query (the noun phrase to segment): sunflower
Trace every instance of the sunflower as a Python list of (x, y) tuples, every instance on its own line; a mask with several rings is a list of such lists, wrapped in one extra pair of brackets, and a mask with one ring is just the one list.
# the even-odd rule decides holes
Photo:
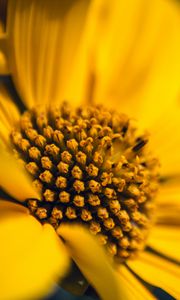
[[(44, 295), (52, 288), (53, 284), (68, 274), (70, 257), (75, 262), (88, 282), (92, 285), (102, 299), (157, 299), (151, 292), (153, 286), (164, 290), (176, 299), (180, 298), (178, 280), (180, 273), (178, 268), (179, 256), (179, 193), (180, 157), (178, 147), (180, 143), (180, 136), (179, 132), (180, 120), (179, 94), (180, 82), (179, 72), (180, 68), (180, 37), (179, 32), (180, 24), (179, 5), (175, 2), (162, 0), (94, 1), (57, 1), (9, 0), (7, 8), (3, 0), (3, 10), (7, 9), (6, 29), (1, 21), (1, 38), (0, 69), (2, 74), (11, 74), (14, 85), (24, 105), (20, 112), (7, 88), (1, 83), (0, 110), (0, 135), (1, 139), (0, 174), (1, 195), (0, 206), (0, 235), (1, 245), (0, 294), (2, 299), (30, 299)], [(134, 123), (137, 118), (140, 129), (149, 129), (144, 134), (138, 132)], [(64, 103), (63, 99), (68, 99), (71, 107)], [(84, 286), (84, 280), (75, 283)], [(158, 160), (161, 165), (160, 176)]]

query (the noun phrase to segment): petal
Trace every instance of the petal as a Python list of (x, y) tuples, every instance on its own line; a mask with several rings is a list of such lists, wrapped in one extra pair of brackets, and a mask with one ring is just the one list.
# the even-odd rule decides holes
[(2, 299), (34, 299), (47, 293), (52, 287), (54, 281), (63, 276), (67, 268), (68, 258), (64, 247), (62, 243), (58, 238), (52, 226), (47, 224), (43, 226), (32, 216), (22, 213), (16, 213), (7, 215), (6, 218), (0, 219), (0, 237), (1, 243), (0, 254), (1, 258), (0, 279), (0, 293)]
[(179, 57), (180, 47), (180, 25), (179, 8), (178, 4), (172, 1), (156, 0), (149, 1), (137, 0), (120, 1), (116, 0), (110, 2), (106, 12), (106, 21), (103, 26), (94, 26), (96, 37), (94, 60), (96, 81), (96, 87), (94, 95), (96, 102), (102, 102), (115, 108), (119, 107), (120, 110), (140, 119), (144, 127), (150, 127), (154, 120), (158, 118), (159, 114), (172, 103), (179, 93), (179, 88), (180, 80), (179, 75), (180, 61)]
[[(29, 108), (38, 102), (42, 103), (61, 101), (68, 98), (70, 93), (72, 96), (71, 85), (71, 77), (74, 70), (75, 59), (81, 39), (86, 20), (87, 11), (89, 7), (90, 1), (81, 0), (77, 1), (57, 1), (50, 2), (49, 0), (31, 1), (32, 0), (25, 1), (21, 0), (15, 1), (9, 1), (7, 26), (8, 38), (8, 55), (15, 84), (22, 98)], [(79, 83), (76, 80), (76, 85)]]
[(0, 199), (0, 220), (3, 217), (5, 217), (10, 214), (20, 213), (29, 214), (29, 212), (28, 208), (24, 207), (23, 205), (11, 202), (6, 200)]
[(23, 201), (28, 198), (37, 198), (38, 200), (39, 196), (38, 193), (34, 190), (30, 179), (29, 178), (27, 173), (16, 159), (5, 151), (0, 144), (0, 149), (1, 153), (0, 158), (0, 185), (6, 192), (17, 200), (19, 201)]
[[(176, 129), (180, 128), (180, 105), (178, 102), (175, 104), (169, 104), (167, 111), (163, 108), (161, 113), (156, 121), (154, 120), (150, 128), (149, 128), (151, 136), (150, 137), (150, 146), (153, 150), (154, 154), (156, 154), (160, 161), (161, 165), (161, 174), (164, 176), (171, 176), (180, 175), (180, 157), (179, 153), (180, 141), (180, 131)], [(163, 107), (166, 106), (162, 102)]]
[(156, 200), (157, 206), (156, 214), (157, 222), (158, 224), (179, 225), (180, 225), (180, 221), (179, 217), (180, 213), (180, 193), (179, 178), (175, 178), (167, 180), (168, 181), (163, 184), (162, 184), (158, 195)]
[(88, 231), (83, 228), (79, 226), (75, 226), (61, 225), (57, 230), (58, 234), (65, 240), (66, 245), (69, 250), (71, 256), (89, 282), (92, 284), (96, 291), (100, 296), (104, 300), (109, 300), (113, 298), (118, 300), (123, 299), (129, 299), (125, 288), (119, 284), (118, 272), (116, 272), (104, 251), (104, 249), (100, 246), (92, 235)]
[(127, 263), (130, 268), (141, 278), (145, 281), (152, 285), (163, 289), (171, 295), (176, 299), (180, 299), (180, 293), (179, 282), (180, 272), (179, 267), (172, 263), (167, 260), (153, 254), (148, 253), (146, 252), (142, 252), (144, 253), (140, 254), (139, 258), (133, 261), (128, 261)]
[(147, 300), (151, 300), (156, 299), (146, 288), (128, 269), (128, 268), (123, 265), (118, 268), (119, 272), (119, 276), (120, 284), (124, 286), (129, 294), (129, 296), (127, 299), (131, 300), (134, 299), (142, 300), (146, 299)]
[(157, 251), (164, 255), (180, 262), (180, 250), (179, 252), (180, 246), (180, 227), (176, 226), (157, 225), (152, 228), (152, 229), (148, 239), (148, 245)]
[(2, 25), (1, 20), (0, 21), (0, 75), (5, 75), (9, 74), (9, 68), (7, 59), (6, 54), (7, 50), (6, 47), (6, 39), (7, 37), (5, 33), (4, 34), (4, 29)]
[(12, 128), (18, 121), (20, 116), (20, 112), (19, 112), (17, 107), (16, 106), (13, 102), (13, 100), (8, 92), (8, 91), (3, 83), (0, 83), (0, 116), (1, 120), (2, 118), (6, 125)]
[(8, 145), (10, 140), (9, 139), (10, 133), (11, 131), (18, 121), (20, 116), (20, 114), (12, 99), (5, 86), (3, 83), (0, 83), (0, 135), (1, 139), (5, 142), (6, 145)]

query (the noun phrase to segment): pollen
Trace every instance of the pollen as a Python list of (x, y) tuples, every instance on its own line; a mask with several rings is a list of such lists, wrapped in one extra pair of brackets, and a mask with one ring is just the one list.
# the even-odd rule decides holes
[(73, 109), (66, 103), (59, 107), (54, 107), (44, 111), (41, 107), (24, 112), (17, 127), (11, 132), (11, 139), (17, 154), (24, 160), (26, 171), (32, 176), (33, 186), (41, 195), (41, 199), (25, 199), (26, 204), (32, 214), (42, 223), (48, 222), (56, 229), (62, 223), (78, 223), (88, 228), (91, 234), (95, 235), (108, 252), (116, 261), (121, 263), (132, 257), (145, 247), (147, 237), (154, 218), (154, 199), (158, 190), (159, 172), (159, 163), (149, 149), (147, 134), (138, 134), (135, 123), (125, 115), (112, 111), (100, 106)]

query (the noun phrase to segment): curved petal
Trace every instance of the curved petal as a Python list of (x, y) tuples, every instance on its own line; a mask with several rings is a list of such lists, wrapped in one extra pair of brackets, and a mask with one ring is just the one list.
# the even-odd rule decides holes
[(180, 272), (179, 267), (172, 263), (167, 260), (153, 254), (148, 253), (146, 252), (142, 252), (144, 253), (140, 254), (139, 258), (133, 261), (128, 261), (127, 263), (130, 268), (141, 278), (152, 285), (163, 289), (166, 291), (176, 299), (180, 299), (180, 291), (179, 282)]
[(17, 200), (20, 201), (25, 201), (25, 199), (30, 198), (35, 198), (39, 199), (39, 195), (38, 194), (33, 187), (30, 178), (29, 178), (27, 173), (20, 164), (13, 156), (8, 153), (3, 149), (1, 143), (0, 145), (0, 153), (1, 151), (0, 160), (0, 185), (6, 192)]
[(1, 242), (0, 253), (1, 258), (0, 279), (0, 293), (2, 299), (34, 299), (47, 293), (52, 287), (54, 281), (63, 276), (67, 268), (68, 262), (66, 251), (62, 243), (58, 238), (52, 226), (46, 224), (43, 226), (32, 216), (22, 213), (17, 213), (17, 211), (12, 214), (7, 214), (5, 218), (0, 218), (0, 238)]
[(10, 95), (7, 90), (3, 83), (0, 83), (0, 136), (3, 141), (7, 144), (9, 143), (9, 139), (10, 133), (11, 131), (18, 121), (20, 116), (18, 109), (13, 102)]
[[(13, 78), (17, 88), (28, 107), (35, 105), (37, 103), (58, 102), (66, 99), (73, 94), (71, 90), (71, 78), (74, 67), (76, 56), (86, 21), (86, 17), (90, 2), (90, 0), (62, 1), (57, 0), (53, 1), (46, 0), (34, 1), (30, 0), (26, 1), (20, 0), (17, 1), (9, 0), (7, 28), (8, 38), (8, 55)], [(73, 97), (73, 105), (80, 100)], [(78, 85), (77, 79), (75, 84)]]
[(61, 225), (57, 230), (58, 234), (64, 238), (66, 245), (69, 250), (70, 254), (84, 275), (93, 286), (97, 292), (103, 300), (111, 300), (113, 294), (113, 298), (118, 300), (122, 299), (126, 299), (130, 300), (127, 292), (124, 286), (119, 284), (119, 279), (118, 274), (113, 267), (108, 257), (105, 253), (102, 247), (97, 242), (93, 236), (85, 229), (79, 226), (65, 225)]
[(14, 103), (7, 89), (3, 83), (0, 83), (0, 117), (2, 120), (2, 117), (7, 124), (8, 127), (8, 125), (12, 127), (13, 126), (18, 122), (20, 115), (20, 111), (19, 113), (18, 109)]
[[(140, 300), (140, 299), (142, 300), (146, 299), (147, 300), (152, 300), (156, 299), (138, 279), (128, 270), (128, 268), (123, 265), (118, 268), (120, 284), (124, 286), (129, 294), (129, 299), (128, 297), (127, 300), (137, 299)], [(126, 300), (126, 299), (125, 297), (124, 300)]]
[(180, 11), (178, 3), (172, 1), (156, 0), (135, 0), (121, 1), (115, 0), (110, 2), (105, 12), (106, 16), (106, 21), (103, 26), (94, 25), (94, 30), (96, 33), (96, 39), (94, 55), (94, 59), (96, 82), (94, 96), (96, 101), (105, 103), (131, 115), (139, 118), (143, 126), (150, 127), (154, 120), (158, 119), (159, 115), (165, 109), (176, 99), (179, 92), (180, 76), (179, 78), (180, 61), (179, 57), (180, 47)]
[(180, 246), (180, 227), (176, 226), (161, 225), (157, 225), (152, 228), (147, 244), (160, 253), (180, 262), (180, 250), (179, 252)]
[[(6, 47), (6, 39), (7, 37), (4, 31), (4, 27), (1, 21), (1, 19), (0, 20), (0, 75), (5, 75), (9, 74), (9, 70), (8, 63), (6, 55), (7, 50)], [(1, 14), (1, 11), (0, 13)], [(0, 17), (1, 18), (1, 16)]]

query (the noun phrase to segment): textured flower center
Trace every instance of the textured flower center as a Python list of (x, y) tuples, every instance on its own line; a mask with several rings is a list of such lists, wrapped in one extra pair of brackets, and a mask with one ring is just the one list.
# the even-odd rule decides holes
[(26, 112), (21, 116), (19, 127), (11, 133), (11, 137), (16, 150), (16, 154), (21, 156), (27, 170), (33, 177), (33, 185), (41, 193), (41, 200), (33, 199), (25, 199), (32, 214), (42, 222), (48, 222), (56, 228), (63, 222), (84, 224), (92, 234), (97, 235), (100, 241), (117, 260), (122, 261), (132, 256), (138, 251), (144, 247), (147, 234), (152, 223), (153, 211), (153, 202), (158, 186), (158, 162), (147, 149), (148, 138), (144, 135), (139, 136), (132, 122), (126, 115), (107, 110), (101, 106), (95, 107), (79, 108), (73, 111), (65, 102), (61, 107), (50, 109), (45, 112), (41, 108)]

